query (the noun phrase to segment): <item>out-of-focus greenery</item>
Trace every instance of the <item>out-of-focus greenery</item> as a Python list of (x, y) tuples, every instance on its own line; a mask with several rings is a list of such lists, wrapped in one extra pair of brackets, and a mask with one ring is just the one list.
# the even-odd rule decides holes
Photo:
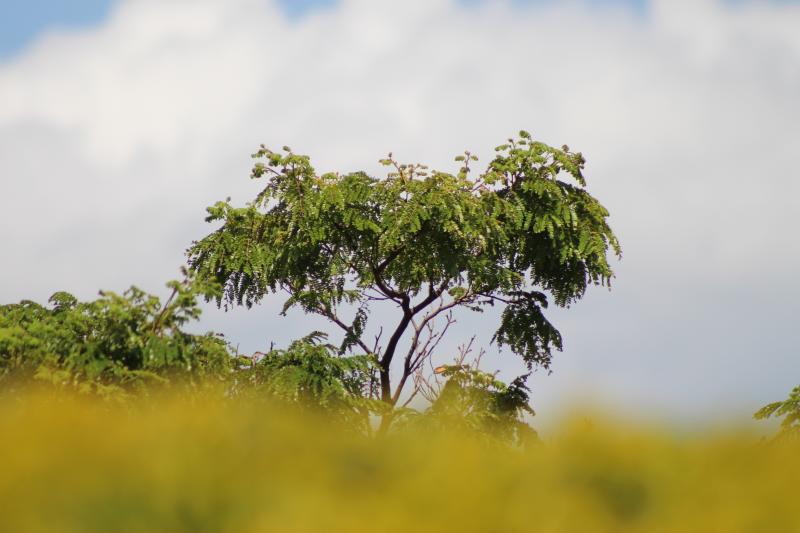
[(800, 438), (800, 386), (796, 386), (791, 392), (789, 396), (786, 400), (770, 403), (763, 407), (754, 414), (755, 419), (766, 419), (772, 417), (782, 417), (780, 438), (791, 437)]
[(436, 369), (447, 381), (427, 409), (421, 413), (414, 411), (400, 411), (401, 418), (406, 424), (421, 430), (442, 430), (466, 432), (472, 436), (495, 442), (512, 443), (524, 446), (529, 445), (537, 440), (536, 433), (525, 420), (526, 416), (535, 414), (529, 403), (529, 390), (525, 382), (527, 376), (522, 376), (507, 384), (497, 379), (496, 376), (465, 365), (445, 365)]
[(800, 530), (800, 510), (794, 489), (800, 476), (800, 450), (795, 441), (762, 442), (742, 434), (678, 438), (656, 431), (626, 428), (596, 421), (592, 427), (577, 424), (535, 447), (525, 449), (491, 446), (455, 431), (397, 431), (375, 439), (346, 430), (331, 418), (246, 399), (210, 394), (189, 399), (153, 395), (133, 407), (93, 401), (87, 396), (42, 399), (31, 393), (0, 403), (0, 531), (118, 532), (133, 531), (395, 531), (688, 532), (794, 532)]

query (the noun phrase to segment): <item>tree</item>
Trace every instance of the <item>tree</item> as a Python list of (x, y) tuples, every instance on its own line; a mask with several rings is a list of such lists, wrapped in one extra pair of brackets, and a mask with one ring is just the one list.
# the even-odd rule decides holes
[[(223, 292), (214, 296), (218, 304), (252, 306), (270, 293), (285, 292), (284, 314), (292, 306), (324, 317), (344, 333), (339, 353), (358, 351), (375, 359), (379, 384), (376, 396), (389, 406), (396, 406), (410, 378), (419, 370), (444, 332), (434, 327), (437, 318), (448, 317), (443, 330), (452, 322), (452, 311), (462, 307), (476, 312), (497, 304), (503, 311), (493, 339), (521, 357), (529, 369), (550, 367), (553, 350), (562, 350), (562, 337), (543, 312), (551, 301), (564, 308), (582, 297), (589, 284), (608, 284), (613, 275), (607, 256), (609, 251), (620, 256), (620, 246), (607, 221), (608, 211), (585, 190), (583, 155), (532, 140), (524, 130), (517, 137), (496, 148), (497, 153), (484, 172), (475, 177), (470, 165), (478, 158), (468, 152), (456, 158), (461, 166), (455, 174), (432, 170), (420, 164), (401, 164), (390, 155), (380, 162), (390, 169), (386, 178), (380, 180), (362, 172), (317, 174), (307, 156), (296, 154), (286, 146), (278, 153), (263, 146), (252, 156), (257, 159), (251, 177), (266, 182), (262, 190), (244, 207), (235, 207), (227, 200), (208, 208), (207, 222), (221, 222), (220, 227), (188, 249), (189, 266), (202, 278), (222, 284)], [(395, 323), (382, 325), (387, 337), (380, 335), (369, 345), (365, 333), (371, 304), (389, 301), (397, 313)], [(392, 416), (383, 416), (384, 427)]]

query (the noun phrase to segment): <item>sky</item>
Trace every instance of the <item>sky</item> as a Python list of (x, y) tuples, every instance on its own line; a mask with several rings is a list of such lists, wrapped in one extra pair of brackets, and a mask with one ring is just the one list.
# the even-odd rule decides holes
[[(612, 289), (594, 288), (575, 306), (549, 314), (566, 339), (564, 352), (556, 355), (551, 374), (539, 371), (531, 379), (534, 406), (545, 424), (578, 401), (701, 426), (746, 418), (760, 405), (783, 397), (800, 381), (800, 282), (798, 146), (800, 139), (800, 2), (707, 0), (576, 0), (274, 1), (266, 0), (95, 0), (71, 3), (38, 0), (3, 4), (0, 13), (0, 238), (2, 249), (1, 304), (29, 298), (42, 301), (59, 289), (90, 299), (101, 289), (121, 291), (132, 284), (164, 295), (164, 281), (177, 277), (186, 247), (212, 230), (204, 221), (204, 207), (226, 197), (243, 205), (259, 188), (248, 179), (252, 153), (261, 143), (309, 154), (318, 170), (383, 172), (376, 161), (390, 151), (402, 160), (423, 162), (442, 170), (456, 170), (452, 157), (468, 148), (488, 162), (496, 145), (523, 128), (539, 140), (584, 152), (589, 190), (607, 206), (624, 251)], [(299, 314), (279, 318), (280, 297), (251, 310), (220, 311), (209, 306), (200, 328), (220, 330), (245, 353), (282, 343), (323, 325)], [(497, 317), (462, 315), (441, 356), (445, 361), (459, 342), (475, 333), (488, 350), (485, 367), (509, 378), (522, 370), (511, 354), (488, 345)]]

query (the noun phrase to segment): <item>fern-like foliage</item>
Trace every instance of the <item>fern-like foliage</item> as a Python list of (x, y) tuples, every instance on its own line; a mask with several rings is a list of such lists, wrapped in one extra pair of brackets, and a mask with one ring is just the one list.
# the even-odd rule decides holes
[(780, 437), (789, 437), (800, 438), (800, 386), (796, 386), (791, 392), (789, 396), (786, 400), (771, 403), (761, 408), (754, 414), (754, 418), (759, 419), (766, 419), (772, 417), (782, 417)]
[(421, 413), (409, 412), (399, 413), (405, 417), (404, 423), (428, 429), (443, 429), (460, 431), (489, 442), (524, 446), (537, 441), (536, 432), (527, 424), (526, 417), (535, 414), (529, 403), (529, 390), (525, 382), (528, 375), (520, 376), (506, 384), (494, 375), (465, 365), (445, 365), (436, 369), (446, 380), (438, 396), (429, 407)]
[(256, 395), (300, 407), (324, 412), (344, 419), (363, 430), (368, 428), (370, 414), (377, 410), (384, 411), (386, 405), (371, 399), (372, 391), (376, 386), (377, 367), (373, 357), (366, 355), (340, 356), (334, 346), (321, 342), (326, 336), (318, 331), (291, 343), (288, 348), (271, 350), (256, 360), (252, 359), (244, 361), (237, 374), (237, 392)]
[(208, 383), (209, 378), (227, 379), (232, 367), (232, 360), (226, 343), (214, 334), (196, 335), (188, 333), (181, 328), (199, 317), (198, 294), (211, 292), (215, 289), (206, 283), (188, 279), (168, 283), (173, 295), (163, 305), (158, 298), (133, 286), (122, 294), (103, 292), (95, 301), (81, 302), (69, 293), (58, 292), (51, 296), (48, 307), (29, 301), (0, 306), (0, 381), (6, 388), (33, 379), (85, 393), (95, 393), (108, 397), (123, 398), (135, 390), (146, 391), (148, 385), (179, 381), (193, 385)]

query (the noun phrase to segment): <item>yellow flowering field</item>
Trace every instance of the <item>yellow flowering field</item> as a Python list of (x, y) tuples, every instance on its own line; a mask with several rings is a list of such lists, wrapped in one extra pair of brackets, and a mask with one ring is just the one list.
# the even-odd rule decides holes
[(400, 432), (380, 437), (363, 437), (321, 416), (210, 396), (198, 399), (152, 398), (134, 406), (111, 406), (87, 400), (31, 394), (0, 402), (0, 531), (238, 531), (365, 531), (720, 532), (800, 532), (800, 507), (796, 491), (800, 477), (800, 446), (795, 442), (766, 441), (747, 434), (676, 436), (668, 432), (596, 421), (590, 426), (565, 424), (561, 431), (526, 449), (510, 449), (455, 434)]

